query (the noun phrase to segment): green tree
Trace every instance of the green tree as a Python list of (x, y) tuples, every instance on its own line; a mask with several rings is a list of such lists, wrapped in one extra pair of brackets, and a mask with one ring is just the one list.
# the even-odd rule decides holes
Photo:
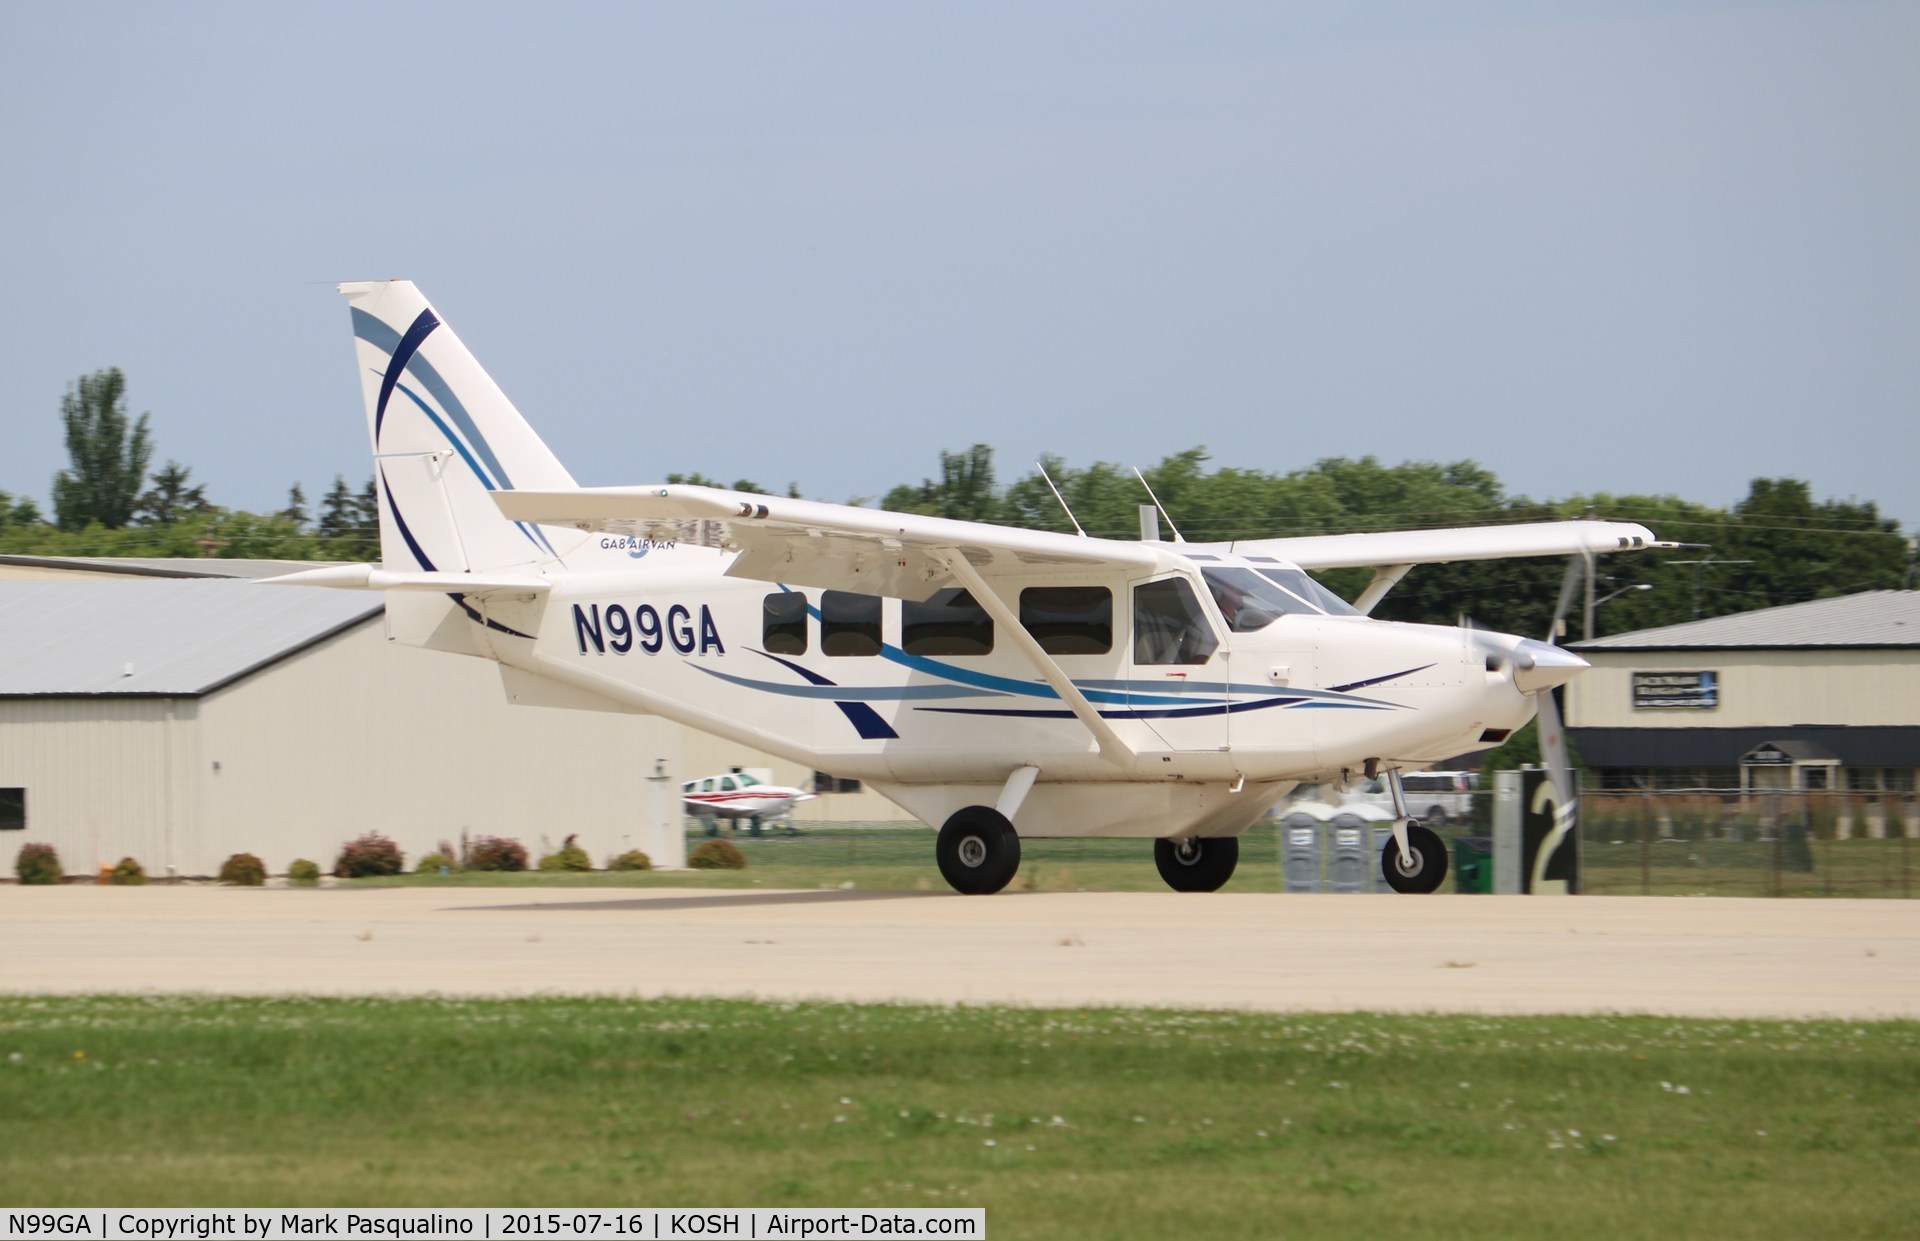
[(62, 530), (82, 530), (92, 522), (111, 530), (128, 525), (138, 505), (152, 450), (149, 434), (149, 415), (145, 413), (129, 425), (125, 404), (125, 379), (119, 368), (109, 368), (79, 377), (63, 399), (62, 414), (71, 467), (56, 474), (53, 485), (53, 499), (59, 525)]
[(276, 515), (289, 522), (297, 529), (305, 529), (311, 520), (303, 487), (296, 481), (290, 488), (287, 506)]
[(319, 538), (331, 540), (357, 533), (360, 525), (360, 514), (358, 498), (341, 475), (337, 476), (321, 502), (314, 532)]
[(190, 468), (169, 459), (162, 469), (153, 474), (151, 488), (139, 497), (134, 517), (134, 524), (150, 526), (166, 526), (183, 519), (205, 513), (212, 507), (205, 498), (204, 485), (189, 485)]
[(42, 518), (36, 504), (31, 499), (23, 497), (17, 499), (6, 492), (0, 490), (0, 528), (33, 526), (40, 523)]

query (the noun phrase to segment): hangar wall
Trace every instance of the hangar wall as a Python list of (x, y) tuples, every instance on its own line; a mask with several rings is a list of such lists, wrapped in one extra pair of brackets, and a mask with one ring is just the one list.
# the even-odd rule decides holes
[(70, 874), (90, 871), (99, 861), (134, 856), (154, 874), (164, 874), (169, 839), (191, 820), (193, 699), (117, 697), (0, 698), (0, 784), (27, 789), (27, 827), (0, 838), (1, 861), (9, 873), (18, 846), (30, 840), (54, 844)]
[[(1593, 666), (1570, 684), (1567, 691), (1568, 728), (1627, 728), (1655, 724), (1663, 727), (1732, 728), (1789, 724), (1840, 723), (1856, 726), (1912, 725), (1920, 698), (1920, 649), (1809, 649), (1795, 650), (1581, 650)], [(1719, 676), (1719, 706), (1711, 710), (1647, 710), (1633, 707), (1632, 678), (1635, 673), (1712, 670)]]
[[(516, 837), (534, 855), (574, 832), (597, 864), (625, 848), (644, 848), (661, 866), (684, 863), (677, 804), (684, 730), (653, 717), (510, 706), (502, 694), (496, 664), (389, 644), (377, 616), (200, 698), (49, 697), (0, 699), (0, 783), (28, 788), (28, 826), (17, 838), (53, 843), (71, 874), (133, 855), (153, 874), (210, 875), (234, 851), (254, 852), (277, 874), (298, 856), (330, 866), (343, 842), (369, 829), (391, 835), (412, 859), (466, 832)], [(656, 836), (649, 827), (656, 814), (674, 829)], [(669, 779), (650, 783), (657, 761), (663, 760)]]

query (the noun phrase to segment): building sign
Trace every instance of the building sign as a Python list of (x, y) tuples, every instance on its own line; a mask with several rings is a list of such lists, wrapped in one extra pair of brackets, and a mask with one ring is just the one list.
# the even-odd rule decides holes
[(1791, 765), (1794, 761), (1791, 756), (1775, 746), (1768, 744), (1755, 749), (1743, 756), (1741, 765), (1756, 766), (1774, 766)]
[(1710, 710), (1718, 707), (1718, 683), (1716, 671), (1685, 671), (1681, 672), (1632, 672), (1632, 707), (1636, 710), (1658, 710), (1681, 709)]

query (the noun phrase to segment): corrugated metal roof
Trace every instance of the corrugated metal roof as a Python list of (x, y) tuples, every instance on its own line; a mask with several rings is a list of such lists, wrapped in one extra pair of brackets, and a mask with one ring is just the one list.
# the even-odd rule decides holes
[(0, 582), (0, 696), (158, 695), (191, 697), (203, 694), (380, 612), (384, 601), (379, 594), (311, 588), (262, 586), (251, 582), (147, 579), (123, 582), (97, 580)]
[(0, 563), (24, 568), (45, 569), (52, 573), (69, 572), (118, 573), (134, 576), (173, 578), (260, 578), (281, 575), (341, 562), (169, 557), (71, 557), (8, 554), (0, 556)]
[(1568, 645), (1575, 650), (1678, 650), (1683, 649), (1920, 647), (1920, 591), (1883, 590), (1783, 606), (1604, 637)]

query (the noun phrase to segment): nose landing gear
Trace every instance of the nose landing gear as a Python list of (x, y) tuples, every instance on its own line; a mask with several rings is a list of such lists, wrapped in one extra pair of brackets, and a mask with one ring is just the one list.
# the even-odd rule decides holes
[(1429, 894), (1439, 889), (1448, 871), (1448, 855), (1444, 844), (1436, 833), (1415, 821), (1406, 825), (1407, 853), (1403, 854), (1395, 841), (1388, 840), (1381, 852), (1381, 866), (1384, 880), (1397, 894)]

